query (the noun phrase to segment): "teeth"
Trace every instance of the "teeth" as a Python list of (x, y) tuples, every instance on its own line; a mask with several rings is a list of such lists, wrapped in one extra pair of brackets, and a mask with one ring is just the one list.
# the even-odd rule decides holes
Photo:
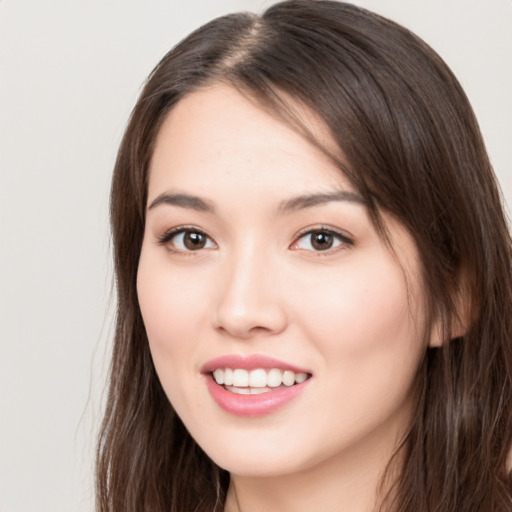
[(281, 385), (282, 383), (282, 374), (281, 370), (275, 368), (268, 371), (267, 376), (267, 385), (270, 387), (277, 387)]
[(262, 388), (267, 386), (267, 378), (266, 371), (262, 369), (256, 369), (249, 372), (249, 387)]
[(251, 395), (260, 394), (262, 394), (270, 391), (272, 390), (268, 387), (266, 387), (260, 388), (262, 387), (258, 387), (252, 388), (251, 386), (250, 391)]
[(249, 395), (252, 393), (251, 392), (250, 388), (246, 387), (240, 387), (228, 386), (225, 388), (235, 393), (245, 395)]
[(308, 377), (309, 376), (305, 373), (297, 373), (295, 376), (295, 382), (298, 384), (304, 382)]
[(290, 371), (284, 371), (283, 376), (283, 384), (287, 386), (292, 386), (295, 382), (295, 373)]
[(226, 386), (227, 390), (237, 394), (249, 395), (249, 394), (253, 395), (266, 393), (271, 391), (271, 389), (267, 387), (262, 388), (240, 387), (230, 386)]
[(221, 369), (215, 369), (213, 373), (214, 378), (217, 383), (217, 384), (222, 385), (225, 383), (224, 378), (225, 372)]
[(249, 373), (247, 370), (241, 369), (236, 369), (234, 370), (233, 371), (233, 386), (240, 387), (248, 387), (249, 385)]
[(224, 384), (227, 385), (233, 385), (233, 370), (229, 368), (226, 368), (224, 371)]
[(242, 394), (257, 394), (269, 391), (282, 385), (286, 386), (290, 386), (304, 382), (308, 377), (308, 373), (297, 373), (287, 370), (283, 371), (277, 368), (266, 370), (261, 368), (248, 371), (244, 369), (218, 368), (213, 371), (214, 380), (220, 385), (225, 385), (227, 390)]

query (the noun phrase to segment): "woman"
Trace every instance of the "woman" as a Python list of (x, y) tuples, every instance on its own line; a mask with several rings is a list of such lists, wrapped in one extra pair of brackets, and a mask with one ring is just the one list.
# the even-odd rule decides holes
[(389, 21), (352, 5), (327, 1), (294, 0), (273, 6), (260, 17), (246, 14), (221, 17), (196, 31), (170, 52), (153, 71), (132, 114), (118, 156), (113, 179), (111, 209), (118, 294), (118, 314), (108, 402), (98, 452), (98, 509), (104, 511), (259, 511), (263, 510), (440, 511), (504, 511), (512, 509), (511, 467), (507, 457), (512, 441), (511, 374), (512, 291), (510, 239), (497, 187), (473, 113), (458, 82), (437, 55), (413, 34)]

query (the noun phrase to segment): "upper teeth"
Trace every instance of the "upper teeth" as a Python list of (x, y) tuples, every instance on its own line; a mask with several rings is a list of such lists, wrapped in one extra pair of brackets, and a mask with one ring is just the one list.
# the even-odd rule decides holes
[(268, 370), (262, 369), (255, 369), (250, 371), (243, 369), (219, 368), (214, 370), (213, 375), (216, 382), (220, 385), (261, 388), (268, 387), (278, 387), (282, 385), (289, 386), (300, 383), (306, 380), (309, 375), (306, 373), (298, 373), (288, 370), (281, 370), (277, 368), (273, 368)]

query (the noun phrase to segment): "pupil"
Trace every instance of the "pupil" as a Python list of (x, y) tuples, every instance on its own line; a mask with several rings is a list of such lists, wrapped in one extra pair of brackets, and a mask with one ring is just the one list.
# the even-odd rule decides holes
[(312, 235), (312, 245), (315, 249), (320, 250), (326, 250), (332, 247), (333, 241), (333, 235), (323, 232), (319, 232)]
[(205, 244), (205, 237), (201, 233), (193, 232), (189, 232), (185, 234), (184, 240), (184, 244), (188, 249), (195, 250), (202, 248)]

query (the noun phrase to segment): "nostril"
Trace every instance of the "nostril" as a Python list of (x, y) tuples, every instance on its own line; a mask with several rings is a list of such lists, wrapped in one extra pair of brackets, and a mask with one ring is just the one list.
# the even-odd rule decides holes
[(286, 328), (287, 322), (286, 315), (283, 309), (277, 304), (268, 303), (260, 305), (255, 304), (250, 308), (231, 308), (224, 304), (216, 311), (215, 317), (213, 322), (215, 329), (224, 334), (241, 339), (246, 339), (254, 337), (274, 335), (280, 333)]

